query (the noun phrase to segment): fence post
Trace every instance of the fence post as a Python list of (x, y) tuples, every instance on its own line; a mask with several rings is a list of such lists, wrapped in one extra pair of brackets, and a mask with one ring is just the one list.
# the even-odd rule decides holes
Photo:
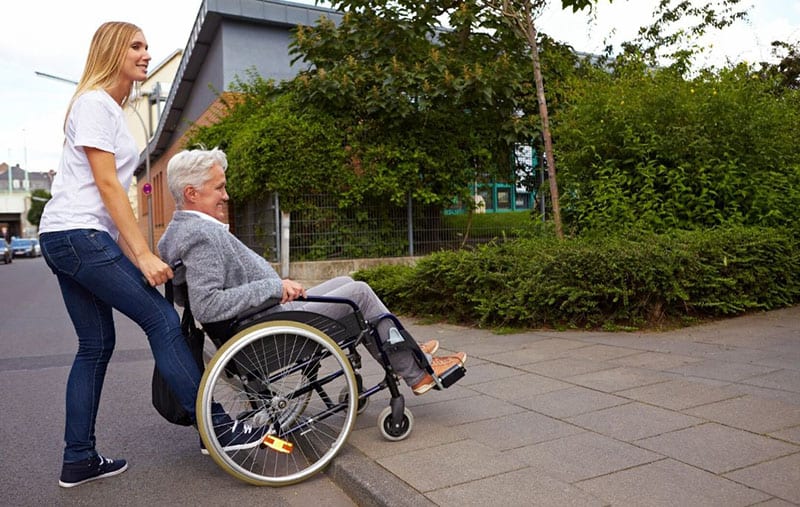
[(412, 198), (411, 193), (408, 194), (407, 209), (408, 235), (409, 249), (409, 256), (413, 257), (414, 255), (413, 227), (413, 219)]
[(281, 228), (280, 244), (281, 277), (286, 279), (289, 275), (289, 263), (290, 257), (289, 252), (290, 230), (290, 213), (288, 212), (281, 211), (280, 230)]

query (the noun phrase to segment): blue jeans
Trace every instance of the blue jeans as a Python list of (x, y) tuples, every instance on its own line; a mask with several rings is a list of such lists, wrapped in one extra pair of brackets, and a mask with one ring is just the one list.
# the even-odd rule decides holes
[(124, 254), (108, 233), (89, 229), (77, 229), (67, 231), (44, 233), (39, 236), (42, 252), (47, 263), (58, 279), (67, 310), (78, 336), (78, 350), (68, 378), (66, 396), (66, 414), (64, 463), (75, 462), (95, 456), (95, 424), (105, 373), (115, 345), (115, 332), (112, 309), (116, 309), (137, 323), (146, 334), (158, 368), (185, 409), (193, 415), (201, 373), (186, 344), (181, 332), (179, 318), (173, 306), (157, 290), (146, 283), (140, 271)]

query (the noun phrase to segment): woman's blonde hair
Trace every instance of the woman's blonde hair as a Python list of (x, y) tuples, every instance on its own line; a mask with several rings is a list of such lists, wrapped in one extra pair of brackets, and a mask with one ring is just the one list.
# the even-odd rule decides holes
[[(68, 107), (64, 125), (74, 102), (79, 96), (89, 90), (104, 89), (110, 88), (115, 85), (132, 39), (137, 33), (143, 31), (137, 26), (127, 22), (106, 22), (99, 27), (93, 36), (83, 73)], [(122, 106), (126, 105), (129, 96), (123, 100)]]

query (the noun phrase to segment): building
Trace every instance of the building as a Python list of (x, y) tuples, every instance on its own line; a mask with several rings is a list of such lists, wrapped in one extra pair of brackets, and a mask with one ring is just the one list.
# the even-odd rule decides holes
[(187, 130), (194, 124), (202, 124), (213, 120), (223, 98), (237, 78), (244, 79), (253, 70), (266, 79), (287, 80), (295, 76), (298, 68), (292, 64), (288, 50), (291, 29), (299, 25), (312, 25), (322, 16), (338, 21), (340, 13), (329, 9), (277, 0), (204, 0), (198, 12), (194, 26), (180, 60), (153, 135), (136, 171), (140, 230), (156, 245), (174, 211), (174, 203), (166, 187), (166, 165), (171, 156), (183, 149)]
[(32, 237), (36, 235), (36, 227), (27, 221), (27, 216), (31, 203), (31, 191), (39, 189), (49, 191), (55, 171), (45, 172), (32, 172), (22, 169), (19, 165), (11, 166), (4, 162), (0, 166), (0, 235), (8, 239), (13, 236)]

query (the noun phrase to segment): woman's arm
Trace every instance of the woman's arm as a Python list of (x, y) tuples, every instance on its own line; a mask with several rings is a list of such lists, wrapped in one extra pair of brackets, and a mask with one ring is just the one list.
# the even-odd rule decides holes
[(131, 260), (141, 271), (152, 287), (164, 283), (173, 276), (172, 270), (157, 256), (151, 252), (144, 237), (139, 228), (127, 195), (117, 177), (117, 169), (114, 154), (95, 148), (83, 147), (91, 168), (95, 182), (105, 206), (120, 233), (122, 249)]

